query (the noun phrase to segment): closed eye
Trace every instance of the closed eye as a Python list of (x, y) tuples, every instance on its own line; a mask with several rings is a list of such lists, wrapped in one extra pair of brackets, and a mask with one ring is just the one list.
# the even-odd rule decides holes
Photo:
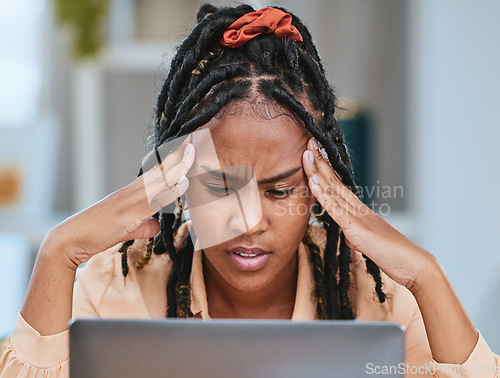
[(233, 192), (235, 191), (235, 189), (231, 187), (219, 186), (209, 185), (205, 184), (205, 185), (209, 190), (218, 195), (228, 195)]
[[(228, 195), (236, 191), (236, 188), (222, 186), (210, 185), (205, 184), (206, 187), (212, 192), (218, 195)], [(288, 196), (294, 191), (295, 187), (286, 190), (270, 189), (265, 193), (275, 199), (282, 199)]]
[(294, 191), (295, 187), (289, 189), (283, 190), (272, 189), (267, 191), (266, 193), (276, 199), (281, 199), (285, 198), (291, 194)]

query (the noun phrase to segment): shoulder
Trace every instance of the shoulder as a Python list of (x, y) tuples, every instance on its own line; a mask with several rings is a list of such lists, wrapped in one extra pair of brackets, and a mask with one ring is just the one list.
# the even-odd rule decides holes
[(171, 260), (166, 254), (160, 256), (153, 254), (148, 264), (141, 269), (136, 266), (136, 262), (140, 260), (146, 250), (147, 240), (136, 240), (128, 250), (127, 259), (129, 270), (127, 277), (122, 276), (122, 255), (118, 250), (120, 245), (115, 246), (92, 257), (85, 265), (78, 269), (75, 286), (74, 305), (76, 312), (75, 317), (91, 315), (100, 316), (137, 316), (146, 315), (150, 309), (148, 303), (150, 296), (162, 296), (171, 267)]
[(384, 303), (380, 303), (375, 292), (375, 283), (373, 278), (367, 271), (364, 258), (360, 252), (353, 251), (351, 259), (351, 270), (352, 272), (350, 297), (353, 304), (356, 319), (363, 320), (370, 320), (393, 321), (406, 326), (411, 322), (415, 315), (419, 311), (417, 303), (411, 292), (388, 277), (385, 273), (381, 272), (382, 282), (382, 289), (386, 295), (386, 299)]
[[(419, 312), (417, 303), (412, 294), (404, 287), (398, 284), (382, 272), (381, 273), (383, 285), (383, 291), (388, 296), (384, 303), (379, 303), (375, 290), (375, 283), (373, 278), (367, 271), (364, 258), (360, 252), (352, 251), (350, 268), (351, 272), (351, 279), (349, 296), (356, 319), (365, 320), (393, 321), (403, 325), (407, 326)], [(308, 231), (310, 236), (314, 243), (318, 245), (321, 251), (323, 251), (326, 243), (326, 232), (320, 223), (312, 223), (309, 227)]]
[[(89, 261), (78, 268), (77, 277), (80, 280), (85, 281), (90, 278), (94, 278), (101, 282), (105, 282), (108, 281), (114, 277), (122, 275), (121, 263), (122, 259), (122, 254), (118, 251), (121, 244), (119, 244), (93, 256)], [(135, 266), (135, 262), (139, 260), (145, 250), (147, 240), (136, 240), (133, 245), (129, 247), (127, 259), (129, 267), (133, 269)]]
[[(120, 243), (100, 253), (93, 256), (85, 265), (78, 269), (78, 277), (85, 277), (88, 275), (98, 276), (102, 278), (117, 276), (115, 275), (122, 276), (122, 255), (119, 251)], [(135, 241), (133, 245), (128, 248), (127, 255), (127, 261), (129, 268), (129, 272), (133, 273), (142, 270), (135, 265), (144, 255), (146, 251), (147, 239), (141, 239)], [(146, 267), (159, 265), (161, 266), (168, 265), (170, 262), (169, 256), (165, 254), (160, 256), (153, 254), (150, 262), (142, 269), (147, 270)]]

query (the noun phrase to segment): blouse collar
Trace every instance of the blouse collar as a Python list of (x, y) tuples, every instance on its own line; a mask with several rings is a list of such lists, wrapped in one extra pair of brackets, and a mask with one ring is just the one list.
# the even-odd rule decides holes
[[(298, 249), (298, 276), (297, 281), (296, 296), (291, 321), (306, 321), (316, 319), (313, 270), (306, 247), (301, 243)], [(191, 310), (195, 318), (209, 319), (211, 318), (208, 312), (208, 304), (203, 272), (202, 250), (194, 251), (191, 275), (190, 279), (191, 289)]]

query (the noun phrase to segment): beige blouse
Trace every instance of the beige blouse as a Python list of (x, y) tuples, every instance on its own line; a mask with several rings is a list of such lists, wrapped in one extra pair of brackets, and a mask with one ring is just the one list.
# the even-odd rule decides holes
[[(74, 318), (85, 316), (116, 318), (164, 318), (166, 313), (166, 286), (172, 263), (167, 255), (153, 256), (149, 264), (139, 271), (135, 268), (133, 262), (137, 260), (144, 250), (145, 241), (136, 242), (130, 251), (130, 273), (124, 280), (121, 270), (121, 257), (116, 247), (94, 256), (83, 269), (78, 269), (74, 292), (73, 309)], [(374, 292), (374, 281), (367, 272), (361, 254), (353, 253), (351, 268), (353, 273), (350, 296), (355, 318), (361, 320), (388, 321), (396, 322), (406, 327), (405, 352), (408, 377), (500, 377), (500, 358), (492, 352), (481, 335), (473, 351), (463, 365), (437, 364), (432, 358), (422, 318), (415, 299), (409, 291), (383, 275), (384, 291), (390, 295), (384, 304), (377, 302)], [(69, 331), (43, 337), (19, 315), (12, 336), (5, 341), (0, 359), (0, 377), (69, 377)], [(298, 274), (296, 296), (292, 320), (314, 320), (316, 316), (313, 292), (314, 284), (312, 269), (307, 249), (301, 244), (298, 254)], [(210, 319), (204, 281), (201, 251), (194, 251), (191, 279), (191, 309), (197, 318)]]

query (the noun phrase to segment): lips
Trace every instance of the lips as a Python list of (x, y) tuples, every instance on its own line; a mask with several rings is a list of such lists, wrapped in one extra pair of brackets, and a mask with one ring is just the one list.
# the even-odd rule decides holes
[(262, 249), (258, 248), (250, 248), (238, 247), (228, 252), (229, 255), (232, 261), (238, 269), (245, 271), (251, 271), (260, 269), (265, 263), (271, 254), (271, 253)]

